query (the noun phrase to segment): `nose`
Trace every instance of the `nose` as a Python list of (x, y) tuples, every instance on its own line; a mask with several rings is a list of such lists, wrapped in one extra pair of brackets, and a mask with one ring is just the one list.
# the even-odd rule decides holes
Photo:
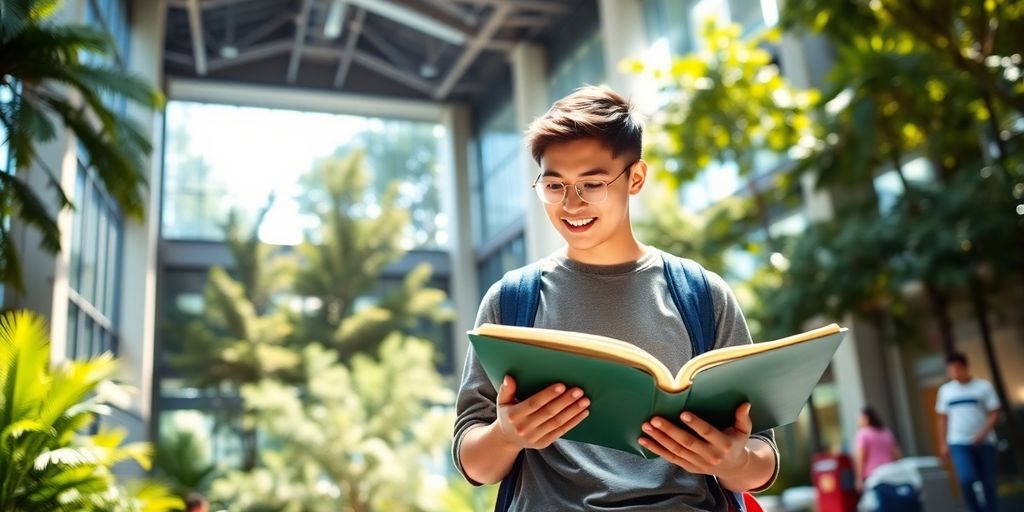
[(586, 207), (586, 203), (582, 199), (576, 186), (574, 185), (568, 187), (562, 205), (563, 210), (568, 213), (573, 214), (581, 211)]

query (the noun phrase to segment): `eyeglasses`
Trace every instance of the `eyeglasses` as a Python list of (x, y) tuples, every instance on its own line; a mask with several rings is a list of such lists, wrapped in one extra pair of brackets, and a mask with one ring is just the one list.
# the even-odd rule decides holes
[(538, 175), (532, 186), (537, 196), (544, 204), (560, 204), (565, 200), (567, 188), (571, 185), (575, 190), (578, 196), (583, 201), (590, 204), (600, 203), (606, 200), (608, 196), (608, 187), (626, 172), (636, 161), (627, 165), (616, 177), (609, 181), (597, 180), (582, 180), (571, 184), (562, 181), (552, 180), (542, 180), (544, 174)]

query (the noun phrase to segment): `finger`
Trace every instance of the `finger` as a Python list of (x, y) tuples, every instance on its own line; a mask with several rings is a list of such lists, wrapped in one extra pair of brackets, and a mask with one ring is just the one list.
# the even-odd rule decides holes
[(589, 414), (589, 410), (585, 409), (579, 412), (559, 427), (551, 432), (546, 436), (542, 438), (538, 442), (538, 444), (545, 446), (549, 445), (564, 435), (584, 420)]
[(497, 405), (507, 405), (515, 403), (515, 396), (516, 384), (514, 379), (510, 376), (506, 375), (503, 379), (499, 389), (496, 401)]
[(645, 437), (642, 437), (637, 440), (639, 444), (653, 453), (671, 463), (681, 467), (687, 471), (693, 473), (702, 473), (702, 468), (692, 462), (688, 459), (677, 454), (657, 442), (657, 440)]
[(667, 449), (678, 455), (691, 459), (695, 457), (702, 459), (714, 459), (715, 457), (706, 441), (689, 433), (671, 423), (663, 418), (654, 418), (640, 426), (642, 430), (649, 436)]
[(565, 385), (561, 383), (555, 383), (538, 392), (526, 399), (518, 403), (514, 413), (510, 411), (510, 417), (514, 415), (517, 420), (521, 420), (527, 417), (546, 405), (551, 401), (559, 397), (566, 389)]
[[(523, 418), (524, 426), (531, 429), (540, 429), (542, 425), (556, 419), (561, 414), (567, 410), (573, 410), (571, 416), (578, 412), (581, 405), (573, 406), (587, 399), (583, 398), (583, 391), (579, 388), (572, 388), (549, 402), (525, 418)], [(586, 403), (583, 407), (589, 406), (589, 399)]]
[(733, 428), (736, 430), (749, 436), (752, 431), (752, 421), (750, 414), (752, 407), (752, 403), (747, 402), (739, 406), (735, 413), (736, 421)]
[(684, 412), (679, 416), (685, 424), (699, 437), (722, 450), (727, 450), (730, 444), (730, 440), (728, 436), (707, 422), (690, 412)]
[[(540, 423), (535, 427), (538, 434), (538, 438), (542, 438), (546, 436), (550, 433), (559, 429), (566, 423), (575, 418), (581, 411), (586, 409), (590, 405), (590, 400), (582, 395), (582, 391), (577, 388), (572, 391), (579, 391), (578, 399), (574, 399), (565, 404), (563, 407), (547, 420)], [(563, 402), (563, 398), (574, 396), (570, 393), (566, 393), (558, 400), (552, 402), (551, 405)]]

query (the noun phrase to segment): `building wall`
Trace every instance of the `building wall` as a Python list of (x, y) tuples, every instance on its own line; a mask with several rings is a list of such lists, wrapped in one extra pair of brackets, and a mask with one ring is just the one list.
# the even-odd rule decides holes
[[(160, 114), (126, 103), (123, 99), (109, 96), (103, 98), (110, 106), (146, 128), (155, 148), (152, 156), (144, 161), (143, 173), (148, 183), (149, 208), (143, 219), (124, 219), (116, 205), (98, 182), (94, 171), (88, 168), (88, 158), (69, 129), (59, 129), (55, 140), (39, 146), (40, 164), (29, 171), (29, 183), (54, 211), (56, 207), (42, 165), (54, 172), (77, 210), (65, 209), (56, 217), (61, 231), (61, 252), (52, 256), (38, 247), (39, 234), (12, 218), (12, 228), (22, 263), (26, 291), (4, 290), (4, 308), (30, 308), (48, 319), (52, 343), (51, 358), (55, 364), (66, 359), (89, 357), (108, 350), (116, 352), (120, 361), (119, 380), (137, 391), (114, 403), (115, 412), (100, 423), (128, 430), (128, 441), (145, 440), (150, 413), (149, 392), (152, 358), (155, 221), (159, 194)], [(115, 42), (117, 54), (103, 60), (107, 65), (120, 66), (158, 87), (162, 78), (163, 15), (166, 7), (164, 0), (92, 0), (65, 3), (55, 19), (62, 23), (86, 24), (106, 30)], [(124, 466), (123, 471), (136, 472), (140, 469)], [(81, 101), (74, 93), (68, 93), (72, 101)], [(105, 59), (100, 56), (86, 55), (85, 59)]]

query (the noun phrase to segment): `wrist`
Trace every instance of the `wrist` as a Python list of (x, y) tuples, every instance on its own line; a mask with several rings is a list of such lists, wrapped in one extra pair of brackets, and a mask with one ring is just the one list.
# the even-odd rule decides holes
[(497, 450), (516, 454), (523, 448), (517, 442), (515, 438), (505, 432), (500, 423), (500, 419), (495, 419), (491, 424), (486, 427), (487, 431), (486, 434), (491, 440), (491, 445)]
[(733, 480), (738, 476), (746, 473), (750, 466), (752, 455), (752, 451), (748, 446), (744, 446), (742, 450), (737, 456), (734, 461), (722, 467), (716, 476), (726, 479)]

